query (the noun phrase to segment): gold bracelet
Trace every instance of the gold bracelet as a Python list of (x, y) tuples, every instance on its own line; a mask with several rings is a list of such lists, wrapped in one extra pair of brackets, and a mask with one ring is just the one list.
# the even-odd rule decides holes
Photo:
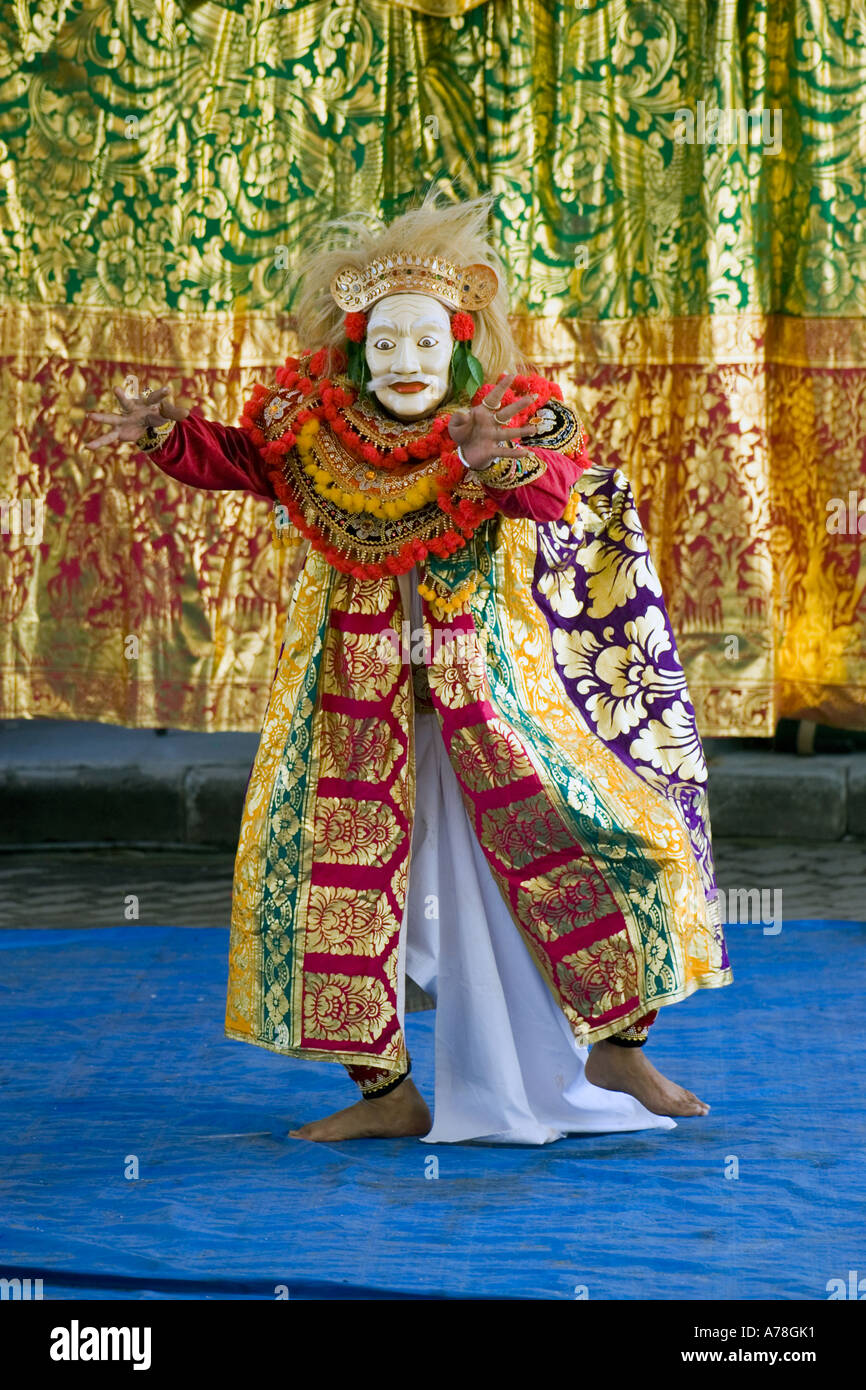
[(148, 426), (143, 434), (136, 442), (135, 449), (145, 452), (151, 452), (163, 445), (174, 428), (176, 422), (168, 419), (164, 424), (157, 426)]
[(501, 489), (505, 489), (515, 486), (521, 475), (521, 457), (498, 456), (482, 469), (476, 471), (476, 478), (485, 486)]

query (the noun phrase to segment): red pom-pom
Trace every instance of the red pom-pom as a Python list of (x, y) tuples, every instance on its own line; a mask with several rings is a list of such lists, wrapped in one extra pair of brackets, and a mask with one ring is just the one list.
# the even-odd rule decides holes
[(350, 341), (358, 343), (362, 342), (366, 334), (367, 324), (367, 317), (365, 313), (356, 312), (347, 314), (344, 319), (344, 328), (347, 337)]
[(324, 371), (327, 353), (325, 349), (319, 349), (311, 358), (308, 365), (308, 370), (311, 376), (315, 377), (321, 375)]
[(458, 341), (469, 341), (473, 338), (475, 330), (474, 320), (468, 312), (458, 311), (451, 316), (451, 331), (454, 339)]

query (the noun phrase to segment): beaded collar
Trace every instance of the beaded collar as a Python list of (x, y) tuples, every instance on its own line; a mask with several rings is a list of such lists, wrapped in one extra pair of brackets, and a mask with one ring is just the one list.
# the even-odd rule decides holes
[[(444, 558), (460, 548), (496, 510), (496, 502), (460, 462), (448, 430), (449, 413), (416, 423), (398, 421), (380, 409), (372, 397), (360, 395), (342, 372), (341, 354), (321, 352), (300, 360), (291, 358), (276, 372), (276, 389), (255, 386), (240, 421), (269, 465), (269, 475), (278, 501), (286, 506), (292, 524), (340, 571), (366, 580), (406, 572), (430, 554)], [(538, 402), (513, 419), (519, 424), (560, 394), (556, 385), (539, 376), (517, 377), (504, 402), (531, 392)], [(471, 401), (476, 405), (492, 387), (483, 386)]]

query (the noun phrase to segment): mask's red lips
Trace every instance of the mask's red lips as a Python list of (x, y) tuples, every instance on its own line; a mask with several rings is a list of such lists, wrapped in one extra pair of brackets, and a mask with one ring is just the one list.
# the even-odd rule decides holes
[(403, 394), (411, 394), (421, 392), (427, 389), (427, 384), (422, 382), (401, 382), (399, 383), (391, 383), (391, 389)]

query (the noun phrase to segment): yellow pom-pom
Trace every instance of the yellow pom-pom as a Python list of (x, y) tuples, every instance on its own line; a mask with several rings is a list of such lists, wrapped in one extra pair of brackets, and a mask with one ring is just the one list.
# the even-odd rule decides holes
[(449, 595), (443, 594), (436, 589), (423, 583), (418, 584), (418, 592), (431, 606), (436, 616), (442, 618), (449, 617), (464, 606), (467, 601), (476, 590), (478, 581), (477, 575), (473, 575), (470, 579), (466, 581), (455, 591)]
[(578, 496), (575, 490), (570, 495), (561, 518), (569, 525), (573, 525), (577, 517), (578, 505)]

